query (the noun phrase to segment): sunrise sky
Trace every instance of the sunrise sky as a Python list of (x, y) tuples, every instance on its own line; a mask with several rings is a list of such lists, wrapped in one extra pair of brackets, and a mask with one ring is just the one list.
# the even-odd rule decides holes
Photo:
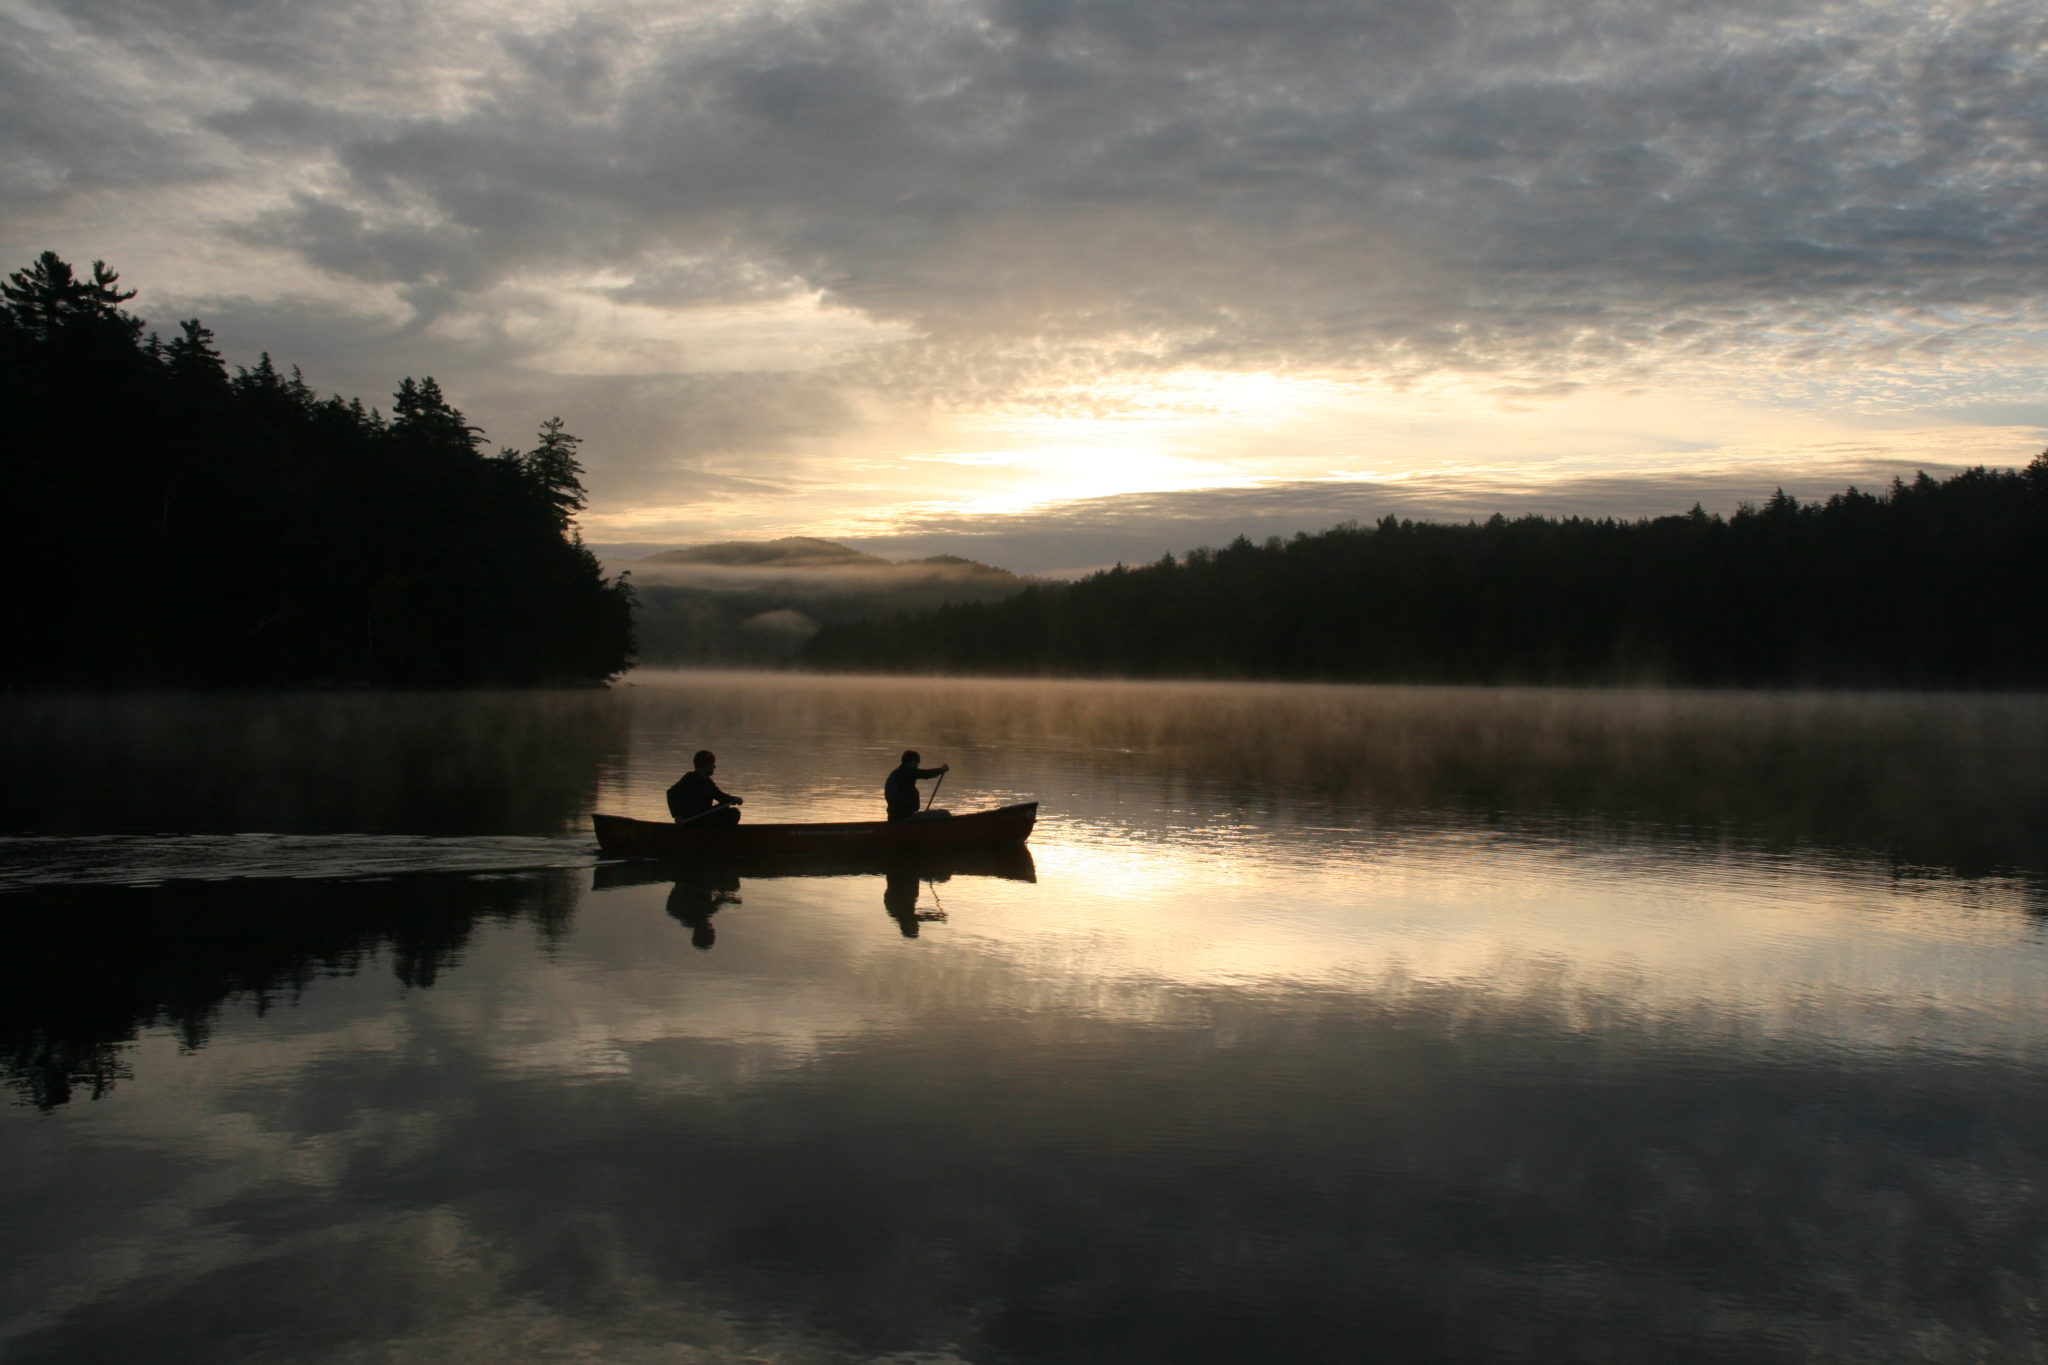
[(384, 405), (402, 375), (432, 374), (495, 444), (524, 444), (549, 414), (585, 438), (591, 542), (649, 545), (788, 534), (824, 535), (892, 555), (956, 552), (1023, 570), (1063, 570), (1384, 514), (1657, 513), (1979, 463), (2021, 465), (2048, 441), (2043, 373), (2048, 267), (2048, 7), (2028, 3), (1807, 0), (863, 0), (637, 4), (614, 0), (0, 0), (0, 267), (18, 269), (42, 249), (118, 268), (154, 327), (199, 314), (240, 364), (267, 350), (317, 387)]

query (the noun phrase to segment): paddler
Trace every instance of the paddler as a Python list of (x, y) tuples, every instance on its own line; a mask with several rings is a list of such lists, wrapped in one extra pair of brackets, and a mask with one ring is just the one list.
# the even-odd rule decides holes
[[(899, 766), (889, 773), (884, 785), (887, 819), (892, 822), (916, 818), (920, 813), (920, 797), (915, 783), (921, 779), (938, 777), (949, 771), (949, 764), (927, 769), (919, 767), (920, 755), (916, 750), (904, 750)], [(928, 813), (936, 817), (944, 812), (933, 811)]]
[(693, 756), (693, 768), (667, 790), (667, 802), (673, 819), (679, 824), (687, 823), (704, 828), (736, 825), (741, 817), (737, 809), (744, 799), (723, 792), (712, 779), (717, 760), (711, 750), (700, 750)]

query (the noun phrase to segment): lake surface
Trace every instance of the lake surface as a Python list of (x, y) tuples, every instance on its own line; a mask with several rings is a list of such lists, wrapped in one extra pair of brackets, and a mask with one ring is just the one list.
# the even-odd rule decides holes
[[(1239, 1362), (1246, 1360), (1725, 1361), (2048, 1360), (2048, 699), (642, 676), (608, 693), (0, 698), (0, 1084), (0, 1357), (8, 1361)], [(897, 750), (951, 763), (940, 806), (1044, 802), (1027, 866), (820, 877), (600, 863), (587, 829), (591, 810), (660, 817), (663, 790), (704, 745), (750, 820), (873, 818)]]

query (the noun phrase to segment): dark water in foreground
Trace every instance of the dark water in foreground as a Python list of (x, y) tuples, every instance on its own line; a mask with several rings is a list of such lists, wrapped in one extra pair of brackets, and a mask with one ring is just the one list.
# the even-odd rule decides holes
[[(2048, 1360), (2048, 703), (2042, 700), (763, 680), (700, 676), (595, 694), (0, 701), (0, 1057), (0, 1360), (41, 1361), (1807, 1361)], [(588, 811), (646, 814), (700, 743), (755, 820), (867, 816), (898, 748), (954, 764), (939, 801), (961, 811), (1033, 796), (1046, 804), (1030, 865), (819, 877), (597, 865)]]

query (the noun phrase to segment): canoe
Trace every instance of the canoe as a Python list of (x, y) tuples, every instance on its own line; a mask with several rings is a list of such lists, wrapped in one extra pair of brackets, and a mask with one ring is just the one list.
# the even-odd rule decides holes
[(1038, 803), (1030, 802), (985, 811), (957, 814), (945, 819), (794, 824), (764, 824), (706, 828), (599, 814), (591, 816), (601, 851), (609, 856), (651, 858), (852, 858), (889, 853), (904, 853), (1024, 843), (1034, 827)]

